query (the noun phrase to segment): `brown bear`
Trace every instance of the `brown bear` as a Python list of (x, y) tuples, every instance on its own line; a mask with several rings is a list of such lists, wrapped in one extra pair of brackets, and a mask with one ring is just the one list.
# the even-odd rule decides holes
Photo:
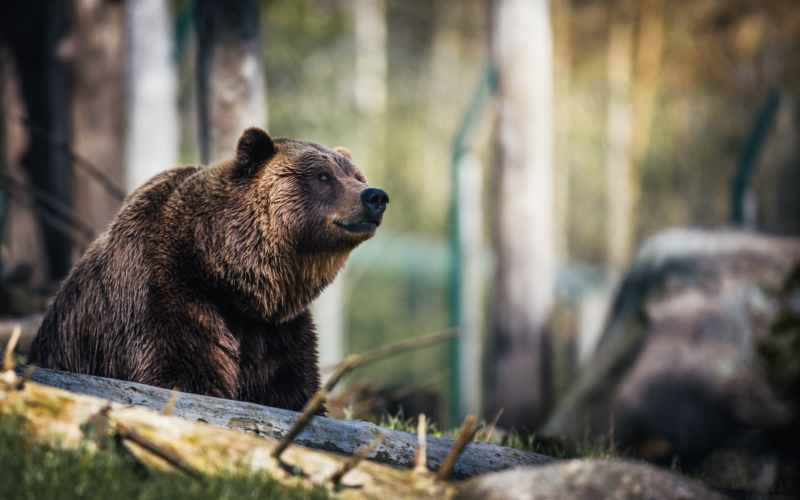
[(249, 128), (240, 137), (234, 159), (214, 167), (182, 167), (163, 172), (130, 194), (107, 232), (95, 241), (63, 282), (30, 348), (30, 363), (49, 368), (137, 382), (192, 393), (250, 402), (298, 411), (320, 387), (316, 333), (308, 305), (332, 281), (355, 247), (375, 234), (389, 200), (385, 191), (370, 187), (345, 148), (331, 150), (313, 143), (271, 138), (264, 130)]

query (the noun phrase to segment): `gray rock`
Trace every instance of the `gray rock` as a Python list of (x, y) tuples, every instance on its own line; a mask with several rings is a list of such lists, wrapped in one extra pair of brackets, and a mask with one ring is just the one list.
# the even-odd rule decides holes
[(643, 245), (620, 289), (594, 359), (585, 368), (543, 428), (543, 433), (581, 439), (587, 430), (596, 435), (606, 435), (613, 427), (614, 437), (623, 448), (632, 447), (638, 456), (667, 462), (677, 455), (688, 461), (701, 458), (716, 449), (751, 446), (758, 441), (761, 430), (786, 424), (792, 414), (773, 393), (755, 351), (760, 341), (767, 339), (778, 308), (773, 292), (779, 288), (793, 265), (800, 261), (800, 240), (729, 231), (671, 230), (652, 237)]
[(459, 500), (597, 500), (604, 499), (629, 500), (724, 500), (726, 497), (702, 485), (675, 476), (666, 471), (646, 464), (628, 461), (594, 462), (576, 460), (560, 464), (541, 467), (520, 469), (484, 475), (465, 482), (460, 488)]

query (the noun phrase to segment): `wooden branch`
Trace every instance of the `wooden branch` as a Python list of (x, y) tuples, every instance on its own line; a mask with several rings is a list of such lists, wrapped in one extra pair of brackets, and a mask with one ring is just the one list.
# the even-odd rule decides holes
[[(409, 339), (369, 351), (360, 355), (352, 355), (348, 359), (357, 358), (353, 361), (355, 365), (353, 368), (364, 365), (408, 351), (418, 349), (445, 342), (458, 336), (458, 330), (451, 329), (443, 332)], [(323, 372), (329, 371), (328, 367), (323, 367)]]
[(411, 350), (413, 350), (445, 342), (458, 337), (458, 331), (452, 329), (441, 333), (423, 336), (402, 341), (383, 347), (372, 350), (359, 356), (360, 360), (359, 365), (364, 365)]
[(345, 474), (354, 468), (365, 458), (385, 439), (386, 435), (381, 432), (371, 443), (356, 450), (356, 451), (342, 466), (338, 471), (331, 476), (330, 481), (335, 485), (339, 485)]
[(490, 424), (484, 441), (489, 443), (492, 435), (498, 421), (504, 410), (504, 408), (500, 408), (500, 409), (495, 415)]
[[(33, 440), (68, 449), (77, 449), (91, 436), (103, 437), (116, 433), (122, 438), (122, 442), (146, 467), (185, 471), (194, 477), (251, 473), (266, 473), (288, 488), (300, 487), (309, 492), (320, 487), (336, 488), (337, 498), (355, 500), (378, 498), (390, 500), (411, 498), (452, 500), (458, 492), (450, 483), (436, 483), (431, 477), (420, 477), (411, 472), (371, 462), (362, 462), (335, 486), (326, 480), (346, 466), (347, 458), (292, 445), (284, 454), (288, 467), (269, 457), (277, 444), (254, 436), (163, 415), (158, 411), (149, 411), (29, 382), (23, 390), (16, 390), (17, 378), (13, 372), (0, 373), (0, 419), (12, 415), (24, 418), (24, 430)], [(100, 434), (93, 434), (92, 429), (100, 430)]]
[(318, 411), (324, 400), (327, 394), (324, 388), (314, 395), (304, 408), (299, 417), (288, 433), (285, 434), (273, 452), (272, 457), (276, 459), (280, 459), (280, 455), (292, 442), (295, 438), (310, 421), (314, 414)]
[[(413, 468), (418, 439), (415, 434), (381, 428), (367, 421), (343, 421), (315, 416), (295, 439), (293, 444), (349, 455), (361, 446), (366, 445), (382, 431), (388, 436), (367, 458), (405, 468)], [(299, 417), (300, 413), (242, 402), (181, 393), (172, 414), (192, 421), (198, 421), (220, 427), (233, 429), (278, 441), (288, 432)], [(106, 399), (126, 405), (161, 412), (171, 397), (171, 390), (136, 383), (38, 368), (30, 378), (33, 382)], [(481, 442), (469, 444), (453, 468), (453, 477), (461, 478), (518, 467), (544, 465), (562, 461), (553, 457), (521, 451)], [(455, 440), (428, 436), (426, 444), (428, 469), (439, 470)], [(18, 364), (15, 371), (21, 375), (28, 367)]]
[(27, 381), (28, 381), (36, 369), (36, 365), (31, 364), (28, 368), (24, 373), (22, 377), (18, 380), (16, 388), (18, 390), (23, 390)]
[(162, 412), (163, 414), (168, 416), (171, 415), (180, 394), (177, 388), (173, 388), (171, 395), (169, 400), (165, 406)]
[(420, 473), (427, 473), (429, 472), (426, 465), (427, 460), (426, 451), (426, 417), (424, 413), (420, 413), (418, 419), (418, 431), (417, 435), (418, 439), (418, 448), (415, 457), (414, 471)]
[(118, 423), (117, 430), (119, 436), (132, 442), (157, 456), (196, 479), (200, 479), (204, 476), (202, 473), (190, 465), (182, 458), (174, 452), (146, 439), (140, 435), (133, 429), (129, 429)]
[(273, 458), (280, 459), (280, 455), (310, 421), (312, 417), (318, 412), (329, 392), (333, 389), (343, 376), (358, 365), (358, 356), (351, 356), (341, 362), (335, 373), (331, 376), (327, 383), (318, 391), (306, 405), (294, 425), (283, 438), (273, 453)]
[(475, 423), (476, 419), (474, 415), (468, 415), (463, 424), (459, 435), (446, 459), (444, 465), (438, 470), (437, 477), (440, 481), (447, 478), (457, 459), (463, 451), (465, 446), (472, 441), (477, 431), (479, 426)]
[(4, 372), (10, 371), (14, 369), (14, 365), (12, 357), (21, 333), (21, 327), (18, 323), (14, 328), (12, 334), (8, 343), (5, 348), (4, 354), (3, 369)]
[(41, 313), (32, 315), (10, 319), (0, 320), (0, 346), (6, 346), (18, 324), (21, 328), (21, 334), (16, 346), (16, 352), (26, 352), (30, 345), (41, 323), (42, 317)]

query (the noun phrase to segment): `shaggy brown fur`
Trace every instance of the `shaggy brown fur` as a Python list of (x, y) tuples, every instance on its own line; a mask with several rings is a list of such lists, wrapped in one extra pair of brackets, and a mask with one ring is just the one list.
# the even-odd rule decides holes
[(386, 204), (376, 209), (360, 199), (367, 182), (345, 149), (330, 150), (316, 144), (285, 139), (272, 140), (262, 129), (250, 128), (241, 136), (234, 159), (212, 168), (181, 167), (159, 174), (130, 195), (108, 232), (95, 241), (64, 282), (31, 345), (30, 361), (38, 366), (138, 382), (182, 391), (297, 410), (319, 389), (317, 340), (308, 306), (343, 266), (351, 250), (374, 234)]

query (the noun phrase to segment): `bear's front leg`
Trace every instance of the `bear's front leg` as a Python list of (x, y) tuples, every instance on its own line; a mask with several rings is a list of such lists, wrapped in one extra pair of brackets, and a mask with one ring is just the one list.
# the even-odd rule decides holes
[(196, 321), (171, 319), (159, 321), (158, 326), (149, 330), (138, 345), (134, 346), (129, 355), (135, 360), (129, 380), (183, 392), (226, 399), (236, 399), (239, 392), (240, 362), (237, 342), (222, 328), (211, 328)]
[[(320, 388), (320, 378), (318, 362), (317, 339), (310, 311), (305, 311), (291, 320), (280, 324), (264, 323), (260, 325), (258, 332), (242, 336), (240, 348), (241, 356), (241, 373), (242, 389), (237, 399), (267, 406), (297, 411), (301, 411), (307, 402)], [(327, 410), (323, 407), (319, 413), (324, 414)]]

